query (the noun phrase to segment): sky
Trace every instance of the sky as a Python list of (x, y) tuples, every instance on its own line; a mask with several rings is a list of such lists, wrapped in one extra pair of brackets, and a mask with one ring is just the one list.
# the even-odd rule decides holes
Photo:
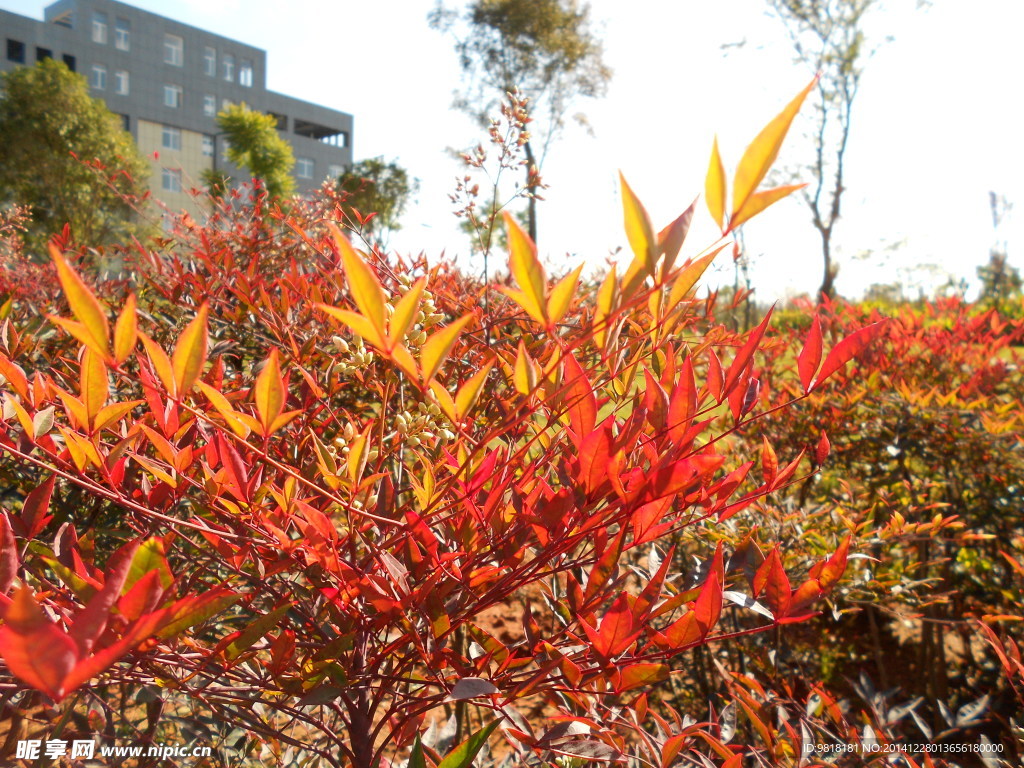
[[(868, 31), (873, 42), (889, 38), (867, 63), (855, 106), (847, 159), (847, 190), (834, 238), (839, 264), (838, 291), (853, 298), (874, 283), (902, 282), (912, 295), (961, 277), (977, 288), (976, 270), (996, 241), (1006, 241), (1011, 264), (1024, 269), (1024, 156), (1021, 120), (1019, 34), (1024, 25), (1024, 4), (1015, 0), (936, 0), (924, 11), (912, 0), (884, 0)], [(591, 16), (614, 74), (605, 99), (580, 101), (573, 109), (586, 113), (593, 133), (571, 126), (552, 148), (542, 173), (548, 186), (538, 211), (540, 251), (554, 274), (584, 261), (599, 268), (617, 249), (628, 259), (618, 184), (620, 170), (649, 211), (656, 229), (668, 223), (702, 193), (712, 141), (717, 134), (729, 177), (746, 144), (814, 75), (795, 61), (783, 25), (767, 13), (765, 0), (591, 0)], [(461, 169), (447, 148), (465, 149), (487, 138), (479, 126), (450, 106), (461, 77), (451, 37), (429, 28), (426, 19), (434, 0), (135, 0), (135, 6), (266, 49), (268, 88), (354, 114), (354, 159), (380, 156), (397, 161), (421, 182), (418, 194), (388, 246), (401, 253), (443, 254), (468, 266), (468, 239), (460, 232), (448, 196)], [(815, 290), (822, 280), (820, 246), (805, 204), (796, 196), (775, 205), (744, 228), (757, 296), (768, 301)], [(793, 167), (806, 157), (809, 118), (795, 123), (778, 164)], [(683, 254), (694, 253), (716, 240), (715, 230), (702, 200)], [(996, 234), (989, 206), (990, 190), (1017, 205)], [(38, 0), (0, 0), (1, 8), (41, 19), (45, 3)], [(723, 253), (710, 280), (732, 283), (732, 260)]]

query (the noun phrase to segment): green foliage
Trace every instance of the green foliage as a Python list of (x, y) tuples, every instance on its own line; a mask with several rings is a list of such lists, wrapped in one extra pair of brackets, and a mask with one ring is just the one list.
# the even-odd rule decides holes
[[(227, 156), (231, 163), (248, 171), (252, 176), (262, 181), (269, 195), (273, 198), (287, 197), (294, 192), (295, 184), (291, 174), (295, 161), (291, 145), (278, 134), (276, 118), (271, 115), (252, 110), (244, 104), (231, 104), (217, 115), (218, 126), (228, 144)], [(211, 176), (205, 179), (213, 191), (219, 188), (215, 178)]]
[(131, 136), (121, 129), (120, 118), (109, 111), (101, 100), (90, 98), (85, 78), (69, 71), (63, 63), (49, 59), (30, 67), (18, 68), (2, 76), (0, 107), (0, 203), (26, 206), (31, 216), (26, 235), (29, 255), (40, 256), (45, 250), (45, 241), (69, 223), (72, 238), (82, 245), (95, 246), (128, 241), (138, 228), (126, 197), (138, 197), (145, 192), (144, 180), (149, 174), (149, 165), (136, 148)]
[[(365, 236), (369, 235), (385, 241), (384, 233), (401, 229), (400, 221), (411, 196), (419, 190), (419, 180), (409, 177), (408, 172), (395, 161), (385, 162), (382, 157), (361, 160), (347, 170), (338, 180), (341, 191), (347, 194), (346, 203), (361, 214), (359, 231)], [(370, 214), (376, 214), (371, 218), (366, 218)]]
[[(532, 193), (538, 186), (534, 176), (542, 166), (550, 145), (563, 128), (569, 108), (577, 99), (604, 96), (612, 70), (603, 62), (603, 46), (590, 30), (589, 5), (580, 5), (574, 0), (472, 0), (462, 13), (446, 10), (440, 4), (430, 17), (432, 27), (453, 30), (459, 22), (464, 35), (457, 39), (456, 48), (466, 80), (466, 88), (455, 105), (486, 125), (495, 105), (516, 90), (529, 102), (534, 122), (532, 132), (538, 135), (535, 143), (528, 134), (523, 146), (527, 156), (525, 188)], [(536, 241), (536, 205), (530, 197), (528, 233)]]
[(1006, 255), (997, 251), (992, 251), (988, 263), (977, 268), (977, 274), (982, 283), (982, 289), (978, 300), (982, 305), (1003, 311), (1013, 302), (1020, 302), (1022, 295), (1022, 286), (1024, 286), (1019, 269), (1009, 264)]

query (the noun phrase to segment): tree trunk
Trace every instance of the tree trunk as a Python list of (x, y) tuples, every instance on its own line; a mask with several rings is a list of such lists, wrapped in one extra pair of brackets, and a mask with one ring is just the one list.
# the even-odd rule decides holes
[(536, 200), (533, 194), (532, 180), (535, 167), (535, 161), (530, 141), (528, 141), (524, 144), (527, 161), (526, 171), (527, 175), (526, 188), (530, 195), (528, 199), (528, 233), (532, 241), (536, 244), (537, 240), (537, 235)]
[(826, 299), (830, 300), (834, 298), (835, 294), (834, 280), (835, 274), (832, 263), (830, 242), (831, 238), (831, 230), (828, 228), (823, 228), (819, 230), (821, 236), (824, 267), (822, 283), (818, 291), (817, 303), (821, 304)]

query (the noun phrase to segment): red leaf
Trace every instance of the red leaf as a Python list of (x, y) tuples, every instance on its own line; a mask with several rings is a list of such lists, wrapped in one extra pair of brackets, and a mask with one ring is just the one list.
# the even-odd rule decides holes
[(689, 355), (683, 363), (678, 382), (671, 394), (668, 417), (668, 439), (672, 442), (678, 442), (690, 426), (697, 411), (698, 405), (694, 373), (691, 360)]
[(723, 396), (723, 386), (724, 376), (722, 366), (719, 358), (713, 349), (708, 349), (708, 368), (706, 385), (709, 393), (714, 397), (717, 403), (721, 403)]
[(817, 387), (830, 376), (854, 357), (865, 349), (868, 345), (884, 328), (886, 321), (882, 320), (864, 327), (845, 338), (830, 351), (818, 375), (811, 384), (808, 391)]
[(139, 541), (135, 540), (117, 550), (110, 558), (107, 564), (107, 571), (103, 587), (89, 601), (85, 608), (76, 617), (69, 630), (69, 636), (78, 644), (79, 656), (84, 657), (90, 653), (96, 641), (106, 628), (111, 609), (120, 596), (131, 566), (132, 560), (140, 545)]
[(815, 316), (803, 348), (798, 357), (798, 369), (802, 385), (805, 392), (809, 391), (820, 363), (822, 354), (822, 337), (819, 317)]
[(819, 580), (823, 592), (828, 592), (838, 583), (846, 569), (848, 552), (851, 541), (849, 534), (840, 544), (835, 553), (818, 569), (812, 570), (811, 575)]
[(706, 638), (719, 619), (723, 603), (724, 573), (722, 546), (720, 541), (714, 554), (707, 579), (695, 603), (693, 612), (701, 633), (701, 638)]
[(770, 308), (761, 324), (751, 331), (746, 341), (737, 354), (728, 370), (722, 390), (727, 394), (731, 392), (733, 387), (737, 384), (758, 347), (767, 328), (774, 308)]
[(10, 672), (27, 684), (56, 700), (60, 700), (65, 694), (64, 681), (77, 662), (77, 647), (75, 642), (45, 615), (36, 603), (31, 588), (22, 586), (16, 593), (4, 616), (4, 625), (0, 627), (0, 652)]
[(591, 628), (586, 622), (582, 622), (585, 631), (591, 641), (594, 650), (602, 660), (609, 661), (624, 652), (640, 635), (643, 628), (631, 611), (626, 593), (621, 593), (603, 617), (597, 630)]
[(35, 538), (52, 518), (48, 511), (50, 501), (54, 487), (56, 476), (52, 474), (45, 482), (30, 492), (24, 501), (20, 516), (20, 520), (24, 527), (24, 538), (29, 539)]
[(564, 358), (564, 395), (566, 399), (571, 427), (577, 438), (577, 445), (594, 430), (597, 413), (597, 399), (592, 385), (586, 373), (571, 353), (567, 352)]
[(6, 511), (0, 513), (0, 595), (6, 595), (17, 574), (19, 559), (16, 541)]
[(654, 377), (646, 367), (644, 371), (645, 381), (644, 404), (648, 412), (649, 421), (655, 428), (660, 429), (665, 428), (669, 405), (669, 397), (659, 382)]
[(824, 430), (823, 430), (815, 449), (815, 461), (818, 466), (822, 465), (830, 454), (830, 442)]
[(779, 551), (776, 546), (770, 553), (758, 570), (754, 580), (753, 589), (755, 599), (764, 593), (764, 598), (776, 619), (779, 620), (788, 614), (792, 592), (789, 579), (784, 569)]

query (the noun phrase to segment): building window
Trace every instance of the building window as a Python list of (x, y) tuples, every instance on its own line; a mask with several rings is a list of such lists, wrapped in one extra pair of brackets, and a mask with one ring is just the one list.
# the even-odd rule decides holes
[(162, 168), (162, 181), (161, 186), (164, 191), (173, 192), (182, 192), (182, 173), (181, 169)]
[(117, 50), (130, 51), (130, 24), (128, 20), (121, 18), (116, 18), (115, 23), (115, 46)]
[(215, 48), (206, 45), (204, 52), (204, 72), (205, 76), (216, 77), (216, 67), (217, 53)]
[(101, 12), (95, 12), (92, 17), (92, 31), (91, 29), (92, 40), (94, 43), (103, 44), (107, 44), (107, 25), (108, 19), (106, 14)]
[(314, 163), (313, 159), (300, 157), (296, 159), (296, 174), (299, 178), (308, 179), (313, 178), (314, 172)]
[(179, 36), (168, 34), (164, 34), (164, 62), (170, 65), (181, 67), (183, 64), (183, 39)]
[(128, 71), (122, 70), (115, 71), (115, 92), (119, 95), (129, 95), (129, 75)]
[(52, 58), (52, 50), (47, 48), (41, 47), (36, 47), (36, 62), (46, 60)]
[(72, 55), (68, 54), (63, 54), (62, 58), (63, 62), (71, 72), (76, 72), (76, 57)]
[(252, 87), (254, 76), (253, 64), (251, 61), (243, 59), (241, 62), (239, 72), (239, 83), (245, 87)]
[(178, 108), (181, 106), (182, 96), (182, 87), (175, 85), (164, 85), (164, 106), (172, 108)]
[(205, 134), (202, 138), (202, 153), (204, 157), (214, 157), (214, 137)]
[(181, 151), (181, 131), (177, 128), (169, 126), (162, 126), (162, 145), (163, 149), (177, 151)]
[(14, 40), (7, 38), (7, 50), (6, 54), (7, 60), (17, 63), (25, 63), (25, 44), (20, 41)]
[(216, 117), (216, 97), (210, 93), (203, 96), (203, 112), (205, 116)]
[(345, 173), (345, 169), (343, 165), (331, 164), (328, 168), (327, 178), (331, 180), (336, 180)]
[(130, 116), (126, 114), (120, 114), (122, 121), (123, 130), (127, 132), (130, 131)]
[(235, 60), (233, 55), (229, 54), (225, 54), (223, 57), (223, 76), (226, 81), (234, 81), (234, 74)]
[(91, 79), (90, 83), (93, 88), (97, 90), (105, 90), (106, 86), (107, 71), (105, 67), (101, 65), (93, 65), (91, 72)]

